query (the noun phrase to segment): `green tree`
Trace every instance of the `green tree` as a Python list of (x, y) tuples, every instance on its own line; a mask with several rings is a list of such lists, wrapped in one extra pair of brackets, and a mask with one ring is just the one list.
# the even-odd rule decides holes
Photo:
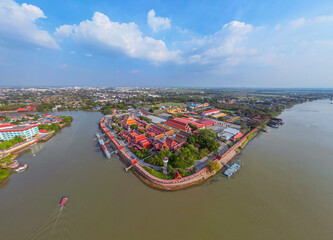
[(220, 170), (219, 169), (219, 164), (215, 161), (209, 160), (207, 163), (208, 168), (211, 172), (216, 171)]
[(188, 124), (192, 131), (194, 131), (198, 129), (197, 126), (191, 123)]
[(73, 117), (71, 116), (63, 116), (62, 121), (66, 123), (68, 122), (72, 122), (73, 121)]

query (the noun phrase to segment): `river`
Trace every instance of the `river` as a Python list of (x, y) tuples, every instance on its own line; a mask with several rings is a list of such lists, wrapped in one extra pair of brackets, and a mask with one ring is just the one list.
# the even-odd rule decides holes
[[(165, 240), (174, 239), (235, 239), (260, 240), (299, 239), (316, 240), (333, 239), (333, 107), (327, 99), (294, 106), (284, 111), (280, 117), (284, 119), (285, 125), (268, 133), (262, 133), (246, 146), (239, 158), (244, 164), (240, 171), (228, 181), (220, 174), (203, 185), (176, 192), (164, 192), (151, 189), (145, 185), (131, 173), (123, 172), (124, 164), (116, 157), (106, 160), (102, 152), (93, 140), (101, 114), (88, 112), (69, 112), (63, 113), (75, 117), (71, 126), (63, 129), (48, 142), (36, 145), (22, 153), (18, 160), (29, 165), (28, 171), (12, 176), (0, 185), (0, 239), (119, 239)], [(56, 207), (62, 195), (70, 197), (62, 213)]]

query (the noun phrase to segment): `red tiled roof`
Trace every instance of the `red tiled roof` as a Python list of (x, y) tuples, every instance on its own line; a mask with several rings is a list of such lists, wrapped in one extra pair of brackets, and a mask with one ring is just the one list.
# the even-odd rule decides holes
[(138, 133), (133, 131), (134, 132), (129, 133), (130, 137), (133, 138), (134, 138), (139, 135)]
[(0, 129), (0, 132), (7, 132), (20, 131), (24, 131), (34, 127), (36, 127), (39, 125), (30, 125), (30, 126), (23, 128), (18, 127), (20, 126), (14, 127), (11, 129)]
[(234, 141), (235, 140), (240, 138), (244, 135), (240, 132), (234, 136), (233, 137)]
[(180, 121), (188, 124), (190, 123), (194, 125), (198, 128), (201, 128), (205, 126), (202, 124), (187, 118), (175, 118), (174, 120)]
[(177, 118), (173, 119), (168, 119), (168, 120), (165, 124), (169, 125), (169, 126), (173, 127), (186, 131), (190, 131), (190, 128), (187, 123), (181, 120), (179, 119), (181, 118)]
[(177, 134), (176, 135), (174, 139), (178, 142), (181, 143), (186, 141), (186, 138), (184, 136)]
[(213, 112), (220, 111), (219, 109), (214, 109), (210, 110), (203, 112), (203, 114), (209, 113)]
[(167, 145), (172, 146), (173, 142), (173, 139), (168, 137), (167, 137), (165, 141), (167, 144)]
[(174, 179), (178, 179), (182, 178), (182, 175), (177, 171), (175, 175), (174, 174)]
[(14, 126), (14, 124), (0, 124), (0, 128), (9, 127)]
[(145, 139), (147, 137), (143, 134), (139, 135), (135, 137), (136, 142), (138, 142)]
[(199, 119), (201, 120), (196, 120), (196, 122), (201, 124), (205, 126), (209, 126), (215, 124), (216, 124), (216, 122), (212, 120), (204, 119)]

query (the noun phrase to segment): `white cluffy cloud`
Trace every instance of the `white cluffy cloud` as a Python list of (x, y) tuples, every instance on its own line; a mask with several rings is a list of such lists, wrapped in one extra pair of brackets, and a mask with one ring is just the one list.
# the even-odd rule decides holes
[(152, 29), (155, 32), (159, 32), (159, 31), (168, 29), (171, 27), (170, 20), (169, 18), (157, 17), (155, 16), (155, 12), (153, 9), (149, 11), (147, 17), (148, 24)]
[(190, 42), (189, 41), (189, 45), (194, 47), (190, 56), (188, 60), (193, 63), (197, 62), (202, 64), (215, 63), (219, 63), (225, 61), (230, 64), (232, 63), (233, 65), (239, 62), (238, 57), (244, 55), (253, 54), (255, 51), (255, 49), (250, 49), (241, 45), (246, 36), (253, 30), (253, 25), (237, 21), (233, 21), (224, 25), (221, 30), (211, 35), (206, 36), (200, 39), (195, 39)]
[(36, 6), (24, 3), (21, 5), (12, 0), (0, 0), (0, 39), (7, 42), (16, 41), (32, 44), (41, 47), (49, 48), (54, 49), (60, 49), (59, 45), (56, 42), (47, 31), (41, 29), (35, 24), (36, 20), (42, 18), (46, 18), (42, 10)]
[(61, 26), (57, 28), (56, 27), (56, 32), (53, 34), (57, 37), (61, 39), (68, 37), (72, 34), (73, 30), (75, 25), (71, 26), (73, 25), (63, 25)]
[(134, 22), (127, 23), (111, 22), (109, 17), (99, 12), (95, 12), (92, 20), (87, 20), (83, 21), (78, 25), (64, 25), (57, 28), (55, 34), (56, 36), (67, 37), (71, 36), (76, 43), (114, 53), (122, 53), (133, 58), (143, 59), (156, 62), (171, 61), (177, 61), (179, 51), (169, 51), (165, 43), (161, 40), (157, 40), (150, 37), (144, 37), (142, 33)]

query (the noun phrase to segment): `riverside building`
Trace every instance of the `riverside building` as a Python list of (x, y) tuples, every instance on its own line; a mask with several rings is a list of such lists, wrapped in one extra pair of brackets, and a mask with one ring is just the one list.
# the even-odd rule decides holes
[(39, 132), (37, 125), (22, 125), (6, 124), (2, 124), (4, 125), (0, 125), (0, 140), (9, 140), (14, 138), (18, 136), (20, 136), (27, 139), (31, 139), (34, 136), (40, 133)]

